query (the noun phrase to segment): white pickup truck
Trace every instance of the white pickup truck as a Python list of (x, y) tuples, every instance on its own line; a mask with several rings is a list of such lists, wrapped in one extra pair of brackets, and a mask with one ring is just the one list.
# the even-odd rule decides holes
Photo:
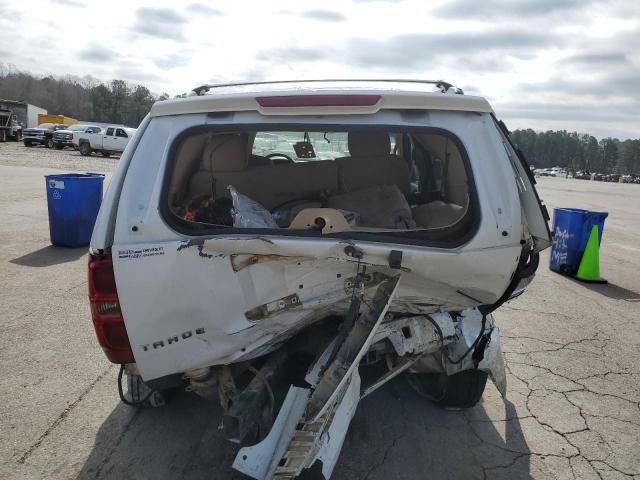
[(89, 156), (94, 152), (100, 152), (103, 156), (107, 157), (113, 154), (118, 154), (122, 153), (135, 133), (136, 129), (120, 126), (108, 126), (97, 132), (84, 132), (74, 135), (73, 143), (77, 145), (82, 156)]

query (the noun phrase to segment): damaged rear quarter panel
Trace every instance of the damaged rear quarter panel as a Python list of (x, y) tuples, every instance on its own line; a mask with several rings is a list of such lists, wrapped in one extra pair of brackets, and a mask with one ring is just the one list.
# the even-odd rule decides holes
[[(333, 312), (345, 311), (350, 291), (345, 282), (355, 274), (356, 262), (343, 253), (346, 243), (331, 239), (305, 240), (272, 237), (269, 242), (256, 238), (211, 239), (186, 246), (185, 242), (167, 242), (159, 244), (120, 246), (113, 254), (119, 297), (133, 351), (143, 378), (150, 379), (207, 365), (231, 362), (267, 345), (285, 339), (311, 322)], [(403, 248), (405, 263), (412, 265), (411, 271), (403, 273), (403, 281), (390, 310), (399, 312), (459, 309), (478, 305), (471, 297), (483, 303), (494, 301), (505, 289), (512, 272), (504, 258), (517, 257), (518, 247), (482, 251), (452, 252), (412, 248)], [(258, 318), (247, 318), (247, 312), (295, 294), (300, 303)], [(382, 266), (390, 251), (388, 246), (375, 244), (359, 245), (365, 253), (363, 262)], [(232, 255), (269, 256), (269, 261), (258, 262), (235, 272), (231, 259)], [(160, 248), (164, 254), (145, 257), (119, 258), (117, 251)], [(166, 340), (182, 332), (202, 329), (203, 333), (153, 348), (154, 342)], [(391, 274), (398, 271), (388, 267), (370, 266), (367, 271)]]

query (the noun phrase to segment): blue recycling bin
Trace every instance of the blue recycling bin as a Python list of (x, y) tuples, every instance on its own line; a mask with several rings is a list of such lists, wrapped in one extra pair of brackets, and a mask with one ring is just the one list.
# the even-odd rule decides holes
[(601, 243), (605, 220), (609, 212), (598, 212), (580, 209), (562, 208), (555, 208), (552, 229), (553, 233), (553, 243), (550, 256), (550, 270), (567, 275), (574, 275), (577, 271), (581, 260), (590, 234), (594, 225), (598, 226), (599, 243)]
[(89, 245), (93, 229), (102, 200), (104, 175), (93, 173), (70, 173), (70, 174), (45, 175), (46, 184), (50, 237), (51, 243), (58, 246), (71, 247), (79, 247)]

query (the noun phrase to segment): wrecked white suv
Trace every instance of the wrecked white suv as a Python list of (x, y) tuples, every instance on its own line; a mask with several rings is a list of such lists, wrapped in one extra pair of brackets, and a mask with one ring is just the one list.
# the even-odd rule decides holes
[[(505, 375), (498, 328), (490, 313), (523, 289), (538, 267), (538, 252), (550, 245), (546, 214), (534, 188), (530, 171), (485, 99), (466, 95), (445, 82), (389, 81), (304, 81), (202, 86), (189, 97), (156, 103), (122, 156), (100, 210), (91, 243), (89, 286), (93, 321), (100, 344), (111, 361), (122, 365), (118, 383), (122, 400), (131, 405), (160, 405), (166, 388), (181, 387), (221, 403), (224, 413), (221, 424), (228, 439), (243, 444), (232, 466), (254, 479), (293, 478), (319, 460), (324, 477), (330, 478), (358, 401), (398, 375), (442, 406), (469, 408), (481, 398), (488, 376), (505, 395)], [(377, 376), (361, 375), (370, 365), (382, 366)]]

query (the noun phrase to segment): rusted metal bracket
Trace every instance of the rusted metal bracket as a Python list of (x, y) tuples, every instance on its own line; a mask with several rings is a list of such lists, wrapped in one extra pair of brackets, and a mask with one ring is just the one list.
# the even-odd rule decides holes
[(236, 272), (253, 265), (270, 262), (282, 261), (299, 262), (302, 260), (309, 260), (309, 258), (297, 256), (296, 257), (272, 254), (263, 255), (253, 254), (231, 254), (230, 259), (232, 269)]
[(288, 309), (295, 308), (303, 306), (297, 294), (292, 294), (282, 298), (253, 308), (245, 313), (246, 319), (254, 321), (261, 320), (265, 318)]
[(380, 272), (364, 273), (361, 279), (357, 276), (346, 278), (344, 282), (345, 292), (348, 295), (352, 295), (356, 289), (356, 294), (364, 294), (363, 290), (370, 288), (382, 282), (388, 277)]

